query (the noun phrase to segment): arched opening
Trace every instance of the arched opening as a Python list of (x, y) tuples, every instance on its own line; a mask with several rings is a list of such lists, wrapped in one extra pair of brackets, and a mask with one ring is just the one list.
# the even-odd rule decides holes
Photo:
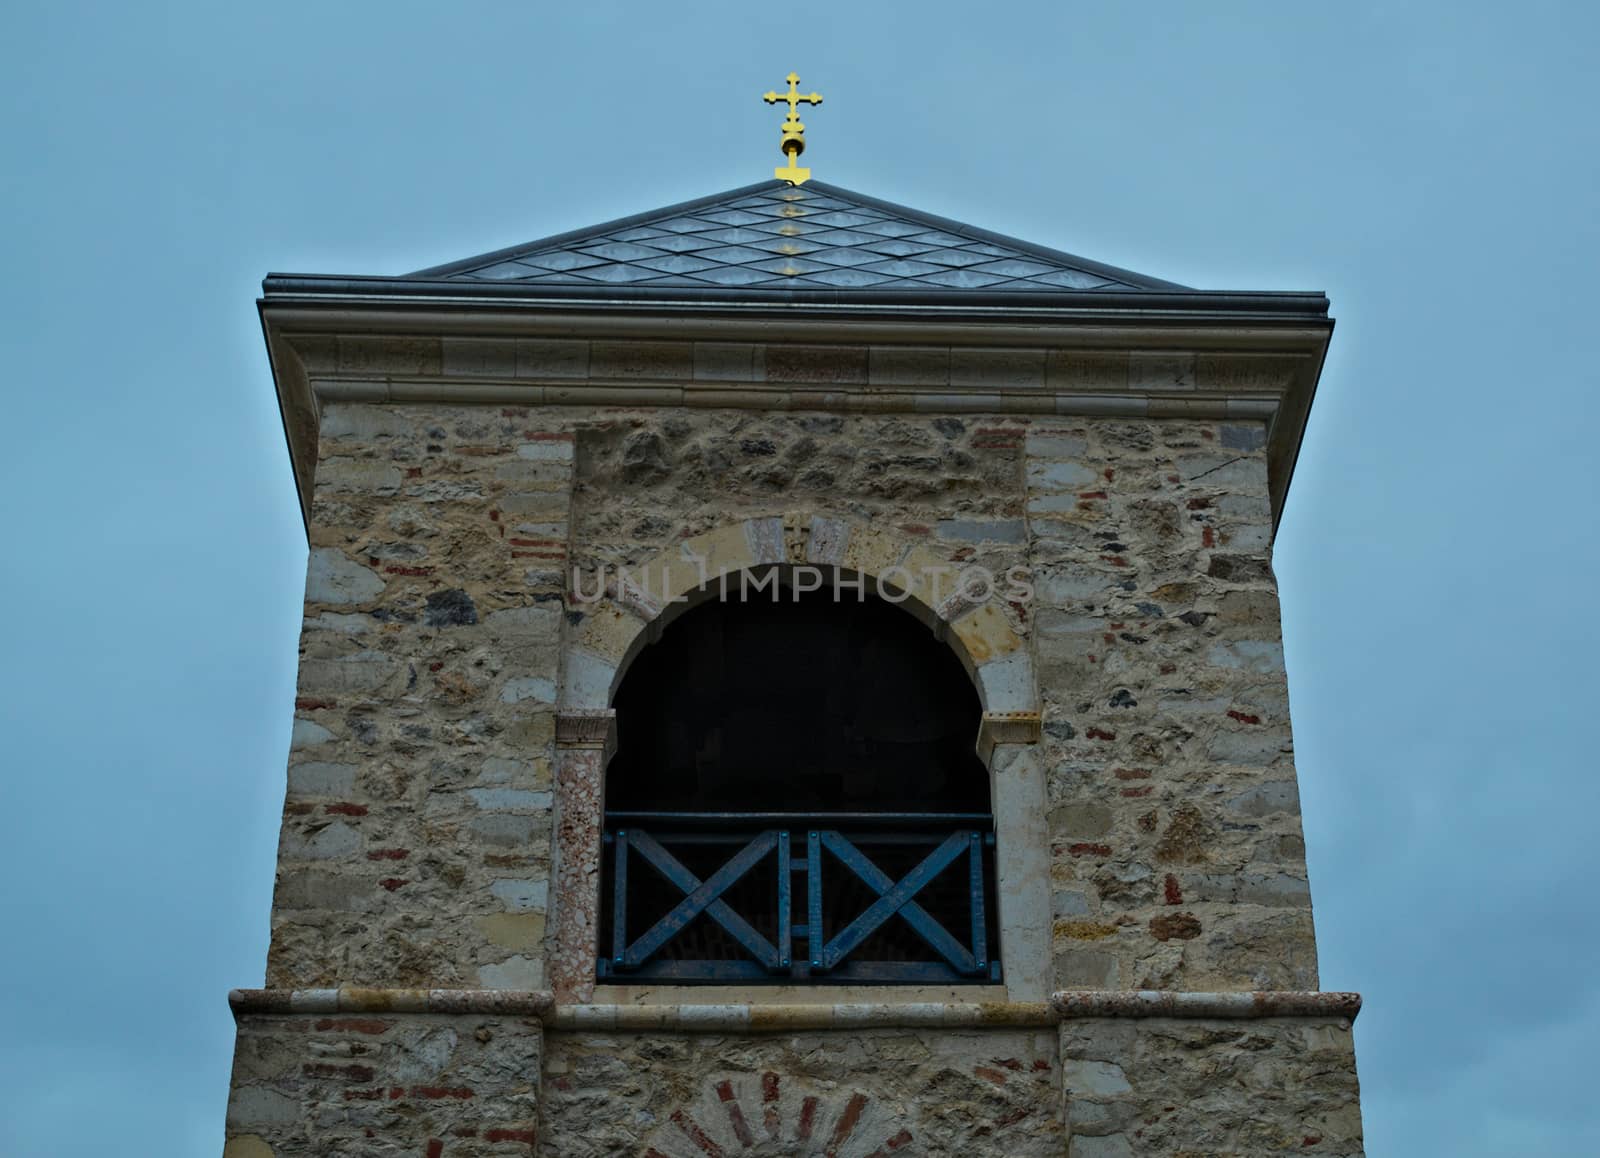
[(987, 769), (974, 750), (982, 709), (975, 689), (952, 649), (902, 606), (824, 575), (820, 589), (804, 590), (787, 569), (773, 569), (716, 587), (671, 623), (635, 657), (615, 695), (617, 750), (606, 772), (600, 975), (614, 981), (869, 983), (998, 979), (992, 819)]
[(955, 812), (988, 810), (987, 774), (973, 747), (982, 712), (976, 692), (952, 650), (905, 610), (871, 594), (858, 602), (848, 588), (836, 602), (831, 588), (799, 593), (786, 586), (725, 600), (713, 598), (684, 613), (634, 660), (615, 696), (619, 747), (607, 773), (606, 807), (621, 810), (681, 809), (692, 802), (694, 811), (817, 812), (827, 811)]

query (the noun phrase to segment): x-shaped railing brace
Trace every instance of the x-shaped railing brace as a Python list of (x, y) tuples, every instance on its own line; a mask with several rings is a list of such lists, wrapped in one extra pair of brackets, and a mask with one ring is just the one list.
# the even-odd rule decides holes
[[(896, 913), (956, 971), (967, 976), (982, 973), (987, 969), (979, 855), (976, 834), (954, 833), (897, 883), (837, 831), (823, 830), (810, 832), (809, 919), (812, 970), (831, 970)], [(974, 952), (970, 952), (912, 898), (965, 851), (972, 855)], [(825, 847), (880, 897), (830, 941), (822, 941), (820, 846)]]
[[(627, 852), (630, 847), (687, 896), (643, 935), (613, 957), (613, 965), (623, 969), (639, 967), (703, 912), (717, 923), (766, 968), (775, 970), (789, 966), (788, 952), (781, 952), (719, 897), (780, 844), (780, 834), (774, 830), (761, 833), (703, 882), (645, 831), (629, 830), (616, 833), (617, 850), (615, 878), (615, 947), (626, 944), (625, 931)], [(780, 856), (780, 870), (787, 872), (786, 857)], [(783, 927), (779, 936), (789, 933)]]

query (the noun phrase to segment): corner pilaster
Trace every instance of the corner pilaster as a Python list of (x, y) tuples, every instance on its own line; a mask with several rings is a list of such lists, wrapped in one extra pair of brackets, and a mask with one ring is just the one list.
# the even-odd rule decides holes
[(589, 1002), (594, 995), (605, 768), (616, 742), (615, 712), (609, 709), (567, 709), (557, 715), (555, 744), (554, 861), (553, 931), (549, 957), (551, 983), (558, 1003)]

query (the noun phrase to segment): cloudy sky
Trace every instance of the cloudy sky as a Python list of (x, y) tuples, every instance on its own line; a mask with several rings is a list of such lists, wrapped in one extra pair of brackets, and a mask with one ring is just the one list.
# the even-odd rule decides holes
[(1356, 1037), (1372, 1155), (1600, 1154), (1593, 1043), (1600, 1034), (1594, 727), (1597, 695), (1596, 269), (1600, 266), (1594, 67), (1600, 8), (1576, 3), (1459, 4), (691, 3), (4, 4), (0, 80), (0, 344), (4, 413), (0, 594), (9, 640), (0, 652), (0, 1151), (9, 1157), (218, 1154), (232, 1037), (226, 989), (261, 983), (306, 551), (253, 301), (266, 271), (398, 273), (766, 178), (775, 162), (776, 115), (756, 99), (793, 67), (828, 100), (806, 118), (815, 175), (850, 188), (1201, 288), (1327, 290), (1339, 322), (1276, 549), (1324, 986), (1366, 994)]

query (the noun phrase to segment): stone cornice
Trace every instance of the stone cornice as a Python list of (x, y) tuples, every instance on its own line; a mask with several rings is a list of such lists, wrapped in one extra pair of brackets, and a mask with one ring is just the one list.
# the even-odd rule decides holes
[(880, 307), (765, 307), (765, 316), (746, 316), (722, 307), (693, 310), (561, 308), (358, 299), (269, 297), (258, 303), (303, 511), (309, 513), (321, 406), (330, 401), (608, 407), (674, 407), (886, 413), (1201, 419), (1266, 422), (1274, 521), (1280, 516), (1333, 324), (1326, 317), (1165, 314), (1133, 311), (1003, 308), (986, 315), (967, 307), (886, 312)]
[(615, 285), (544, 285), (536, 288), (524, 282), (410, 277), (269, 274), (262, 284), (265, 298), (281, 302), (387, 304), (461, 310), (528, 309), (590, 311), (710, 313), (840, 315), (1104, 316), (1109, 315), (1208, 317), (1327, 318), (1328, 297), (1319, 291), (1208, 291), (1172, 285), (1063, 292), (1046, 289), (1031, 292), (908, 288), (757, 291), (744, 288), (630, 286), (620, 293)]
[(555, 721), (555, 740), (558, 748), (590, 748), (602, 751), (607, 760), (615, 748), (616, 738), (616, 712), (611, 709), (577, 709), (565, 708), (557, 713)]
[(391, 1013), (492, 1013), (543, 1016), (554, 1006), (554, 995), (547, 990), (381, 988), (344, 986), (336, 988), (300, 989), (235, 989), (229, 992), (229, 1003), (235, 1017), (262, 1014)]
[(1332, 331), (1333, 320), (1319, 313), (1203, 313), (1171, 311), (1005, 307), (961, 309), (926, 307), (733, 306), (669, 309), (658, 303), (616, 303), (608, 310), (589, 303), (514, 302), (491, 308), (475, 301), (411, 300), (274, 296), (258, 299), (258, 310), (271, 329), (291, 334), (486, 337), (644, 338), (719, 341), (946, 344), (1099, 347), (1129, 343), (1150, 348), (1222, 349), (1263, 346), (1282, 349), (1299, 338), (1301, 347)]
[(1042, 730), (1041, 714), (1037, 711), (1007, 711), (1003, 712), (985, 712), (981, 719), (976, 747), (979, 758), (987, 763), (990, 759), (997, 744), (1032, 744), (1040, 741)]
[(1361, 995), (1352, 992), (1324, 991), (1184, 992), (1180, 991), (1062, 991), (1051, 994), (1050, 1005), (1061, 1020), (1100, 1018), (1192, 1018), (1241, 1019), (1283, 1017), (1340, 1017), (1354, 1020), (1362, 1007)]
[(1048, 1027), (1064, 1021), (1106, 1018), (1257, 1019), (1262, 1018), (1333, 1018), (1354, 1020), (1362, 1005), (1359, 993), (1311, 991), (1201, 992), (1157, 991), (1057, 991), (1045, 1002), (884, 1002), (835, 1004), (557, 1004), (550, 991), (341, 988), (335, 989), (238, 989), (228, 995), (234, 1016), (399, 1013), (520, 1015), (541, 1018), (551, 1030), (638, 1032), (767, 1032), (919, 1027), (948, 1028)]

